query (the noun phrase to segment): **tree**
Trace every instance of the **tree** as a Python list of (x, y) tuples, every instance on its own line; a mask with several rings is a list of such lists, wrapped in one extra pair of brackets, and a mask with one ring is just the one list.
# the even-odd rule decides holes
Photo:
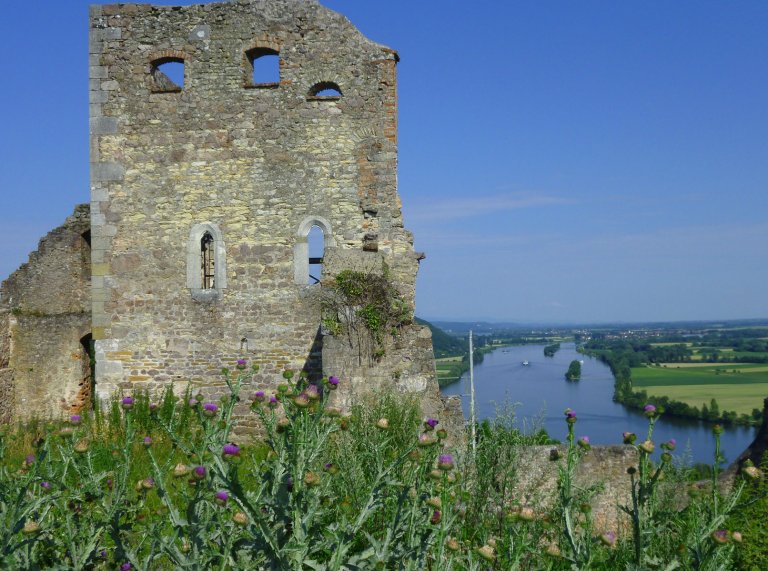
[(566, 380), (572, 381), (579, 380), (581, 376), (581, 363), (577, 360), (573, 360), (570, 364), (568, 369), (565, 375)]

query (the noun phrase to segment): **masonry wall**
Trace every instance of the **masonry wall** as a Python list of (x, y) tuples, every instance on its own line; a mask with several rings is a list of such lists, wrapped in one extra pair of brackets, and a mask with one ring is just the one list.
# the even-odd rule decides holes
[[(367, 251), (383, 257), (406, 297), (412, 304), (417, 265), (410, 234), (403, 226), (396, 180), (396, 53), (365, 38), (343, 17), (310, 0), (242, 1), (175, 8), (124, 4), (91, 7), (90, 50), (91, 158), (93, 261), (93, 329), (97, 352), (97, 390), (101, 396), (138, 387), (156, 390), (171, 385), (180, 392), (189, 385), (215, 398), (223, 388), (218, 371), (242, 356), (262, 366), (252, 388), (273, 386), (283, 368), (306, 369), (319, 376), (319, 318), (310, 285), (295, 283), (306, 263), (306, 231), (315, 222), (325, 230), (326, 255), (333, 251)], [(217, 276), (215, 291), (197, 291), (188, 284), (199, 269), (188, 263), (190, 234), (199, 224), (216, 229), (221, 256), (226, 259), (226, 274)], [(280, 83), (252, 85), (248, 54), (252, 47), (280, 52)], [(166, 58), (184, 59), (184, 89), (164, 92), (152, 75), (153, 63)], [(341, 98), (313, 97), (312, 87), (326, 81), (340, 87)]]
[(90, 364), (85, 343), (90, 332), (90, 248), (88, 241), (90, 218), (88, 205), (79, 205), (63, 225), (53, 230), (40, 241), (38, 248), (22, 266), (0, 285), (0, 421), (25, 420), (34, 417), (60, 417), (90, 405)]

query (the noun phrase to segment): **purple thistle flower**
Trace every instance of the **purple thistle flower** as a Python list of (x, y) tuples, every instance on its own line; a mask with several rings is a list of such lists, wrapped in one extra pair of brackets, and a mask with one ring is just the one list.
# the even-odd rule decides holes
[(145, 446), (149, 447), (152, 443), (152, 438), (149, 436), (145, 436), (143, 440), (144, 447)]
[(441, 517), (441, 512), (438, 510), (434, 510), (434, 511), (431, 518), (430, 519), (430, 523), (435, 524), (433, 525), (439, 524), (442, 518)]
[(210, 402), (208, 403), (203, 404), (203, 414), (210, 417), (215, 415), (218, 411), (218, 406), (215, 404)]
[(157, 403), (150, 403), (149, 408), (150, 411), (155, 411), (157, 408)]
[(630, 432), (623, 432), (622, 436), (623, 438), (623, 443), (626, 444), (634, 444), (637, 438), (637, 437), (634, 433)]
[(122, 564), (120, 568), (120, 571), (131, 571), (132, 569), (132, 565), (130, 562), (126, 562)]
[(240, 452), (240, 448), (234, 444), (230, 443), (223, 446), (223, 457), (232, 456), (237, 456)]
[(238, 359), (237, 362), (237, 369), (242, 370), (246, 368), (247, 362), (245, 359)]
[(646, 404), (643, 409), (644, 413), (647, 417), (651, 418), (655, 416), (657, 412), (657, 408), (652, 404)]
[(105, 550), (101, 550), (100, 553), (100, 557), (104, 559), (108, 558), (107, 557), (107, 551)]
[[(133, 397), (129, 396), (127, 396), (122, 399), (121, 403), (123, 408), (127, 410), (132, 408), (134, 405), (134, 401)], [(130, 563), (127, 564), (130, 565)]]
[(454, 465), (454, 459), (452, 455), (448, 454), (441, 454), (438, 459), (438, 468), (442, 470), (446, 470), (447, 471), (453, 469)]
[(253, 400), (258, 402), (262, 402), (265, 400), (266, 396), (264, 391), (260, 390), (254, 394)]
[(428, 418), (424, 423), (425, 430), (429, 431), (434, 430), (434, 429), (437, 425), (440, 422), (436, 419), (432, 418)]
[(334, 376), (330, 376), (328, 380), (329, 389), (334, 390), (338, 387), (339, 383), (339, 379), (338, 378)]
[(216, 491), (215, 497), (216, 501), (221, 504), (225, 504), (228, 500), (229, 499), (229, 495), (227, 491), (222, 490), (217, 492)]
[(279, 405), (279, 401), (277, 397), (273, 395), (274, 396), (271, 396), (267, 405), (271, 408), (275, 408)]
[(662, 444), (661, 447), (666, 450), (671, 451), (675, 450), (676, 446), (676, 440), (673, 438), (668, 441)]
[(206, 475), (206, 470), (205, 466), (196, 466), (193, 470), (193, 477), (199, 480), (202, 480)]
[(607, 531), (600, 536), (600, 540), (604, 545), (609, 546), (614, 546), (617, 537), (615, 531)]
[(25, 457), (25, 461), (26, 465), (30, 466), (31, 465), (34, 463), (36, 458), (35, 458), (34, 454), (29, 454)]
[(566, 417), (566, 422), (569, 424), (573, 424), (577, 421), (577, 417), (576, 413), (573, 409), (569, 408), (567, 408), (564, 412), (564, 413)]
[(305, 394), (309, 400), (318, 400), (320, 397), (320, 391), (316, 385), (311, 384), (306, 387)]
[(82, 419), (81, 415), (76, 414), (70, 416), (70, 423), (74, 425), (79, 425)]
[(586, 450), (590, 449), (590, 444), (589, 437), (587, 436), (582, 436), (582, 437), (578, 439), (577, 444), (578, 445)]
[(51, 484), (47, 481), (43, 481), (41, 484), (41, 487), (46, 490), (47, 490), (51, 488)]

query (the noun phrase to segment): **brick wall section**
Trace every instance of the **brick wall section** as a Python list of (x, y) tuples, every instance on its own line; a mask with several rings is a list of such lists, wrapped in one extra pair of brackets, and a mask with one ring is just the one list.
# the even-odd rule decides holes
[[(97, 356), (97, 391), (101, 397), (139, 387), (155, 390), (171, 385), (178, 392), (189, 386), (214, 398), (224, 390), (218, 371), (242, 356), (262, 366), (251, 384), (253, 389), (274, 387), (283, 368), (317, 368), (319, 315), (309, 286), (294, 283), (294, 249), (300, 224), (308, 215), (329, 221), (333, 247), (325, 249), (327, 257), (370, 251), (383, 258), (407, 299), (413, 303), (417, 266), (410, 233), (404, 228), (397, 188), (397, 121), (396, 52), (364, 38), (347, 19), (312, 0), (241, 0), (176, 8), (126, 4), (95, 6), (90, 11), (91, 164), (93, 256), (93, 327)], [(204, 299), (187, 289), (187, 243), (192, 226), (206, 222), (219, 227), (226, 249), (227, 287)], [(157, 93), (150, 74), (154, 57), (184, 58), (184, 88), (179, 92)], [(252, 85), (247, 51), (258, 47), (279, 50), (280, 84)], [(337, 83), (343, 95), (338, 100), (307, 97), (311, 87), (322, 82)], [(425, 379), (437, 391), (431, 352), (418, 348)], [(391, 378), (392, 367), (380, 374)]]
[(80, 340), (90, 332), (90, 248), (84, 235), (89, 230), (90, 218), (88, 205), (79, 205), (63, 225), (52, 231), (40, 241), (38, 249), (30, 255), (29, 260), (0, 285), (0, 420), (26, 420), (32, 417), (60, 417), (89, 403), (89, 362)]

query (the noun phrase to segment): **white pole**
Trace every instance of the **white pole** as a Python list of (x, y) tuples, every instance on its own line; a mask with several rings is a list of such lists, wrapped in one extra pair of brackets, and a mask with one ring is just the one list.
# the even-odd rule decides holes
[(470, 367), (469, 371), (470, 373), (469, 377), (470, 389), (470, 415), (472, 448), (473, 456), (476, 452), (476, 426), (475, 403), (473, 355), (473, 333), (471, 329), (469, 332), (469, 359)]

